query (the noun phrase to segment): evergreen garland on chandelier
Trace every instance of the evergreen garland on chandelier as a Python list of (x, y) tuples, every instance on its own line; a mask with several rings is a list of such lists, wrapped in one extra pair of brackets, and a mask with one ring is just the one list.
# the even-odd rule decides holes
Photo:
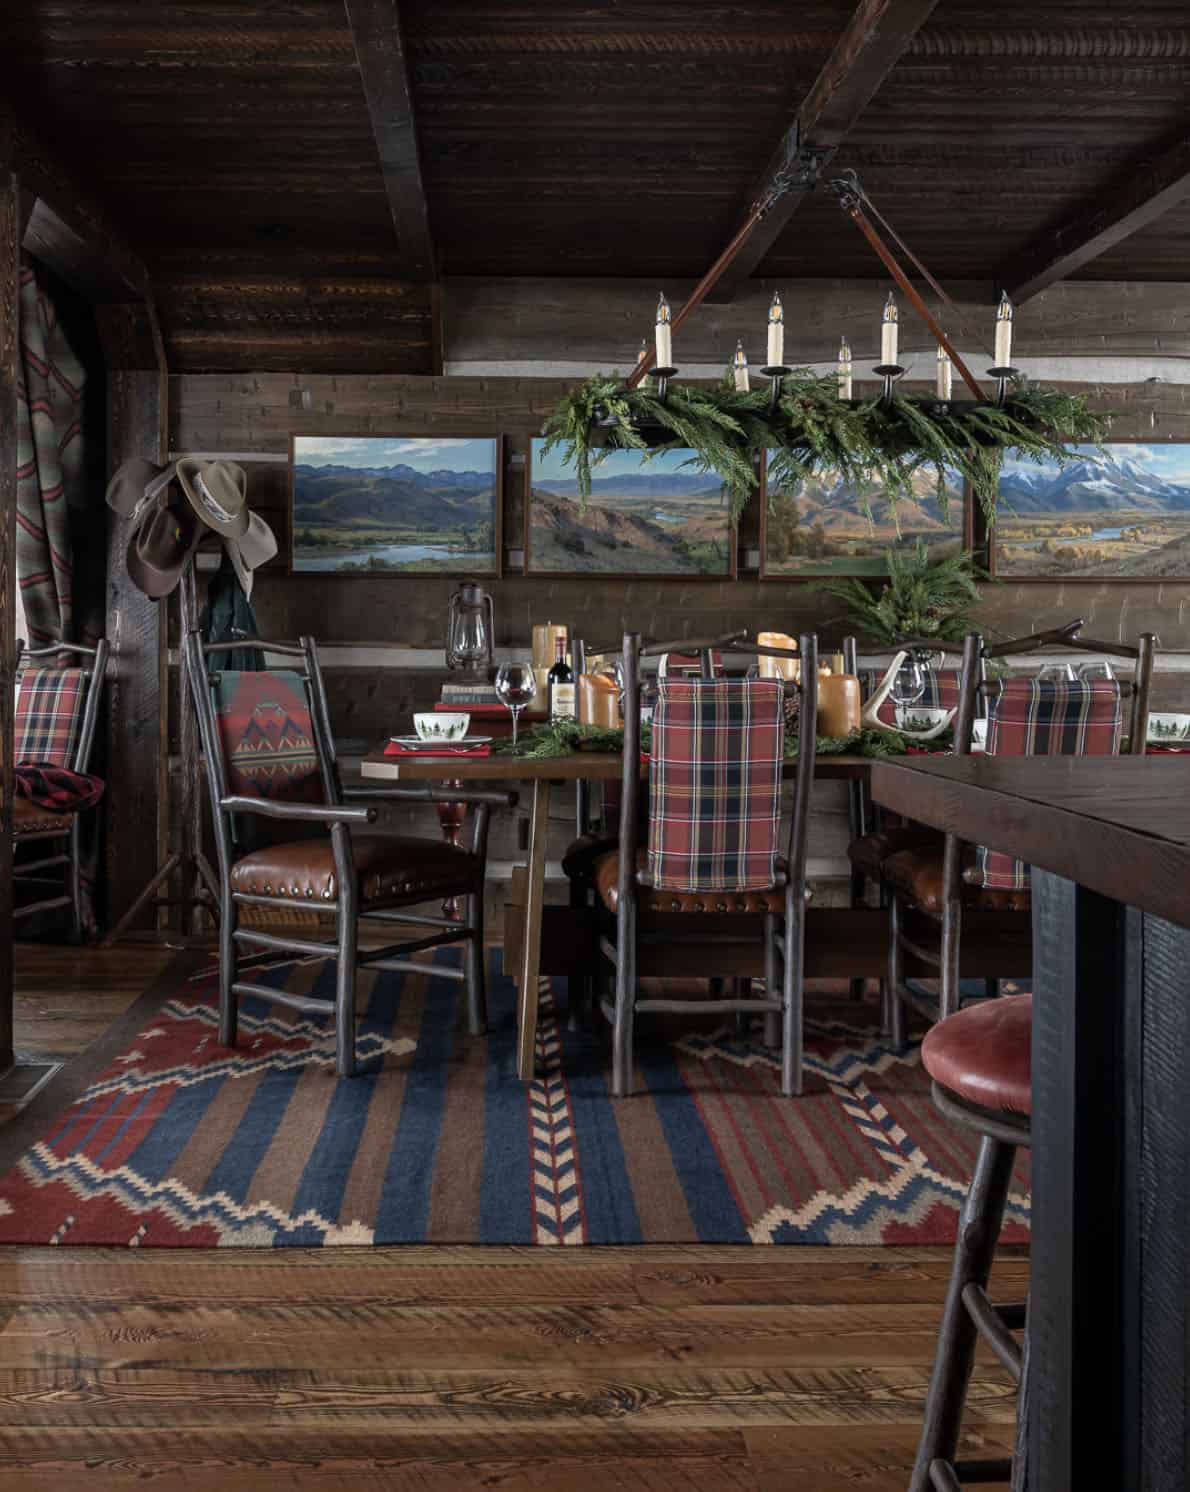
[(828, 471), (859, 491), (879, 490), (894, 513), (899, 499), (914, 497), (913, 476), (925, 467), (935, 472), (939, 504), (946, 511), (945, 469), (952, 468), (966, 478), (989, 521), (994, 520), (1001, 456), (1008, 450), (1032, 461), (1072, 461), (1067, 443), (1100, 443), (1110, 428), (1110, 416), (1090, 409), (1085, 397), (1014, 378), (1003, 404), (956, 400), (949, 403), (897, 395), (850, 401), (839, 399), (837, 377), (795, 367), (784, 378), (775, 411), (767, 387), (746, 393), (735, 390), (730, 371), (720, 386), (670, 385), (665, 401), (644, 387), (627, 388), (617, 375), (597, 374), (562, 399), (543, 425), (546, 452), (563, 445), (563, 459), (575, 468), (581, 500), (589, 498), (593, 471), (607, 451), (633, 449), (648, 453), (675, 448), (690, 448), (692, 468), (719, 474), (735, 522), (757, 484), (756, 457), (764, 449), (778, 452), (769, 461), (768, 490), (796, 492), (806, 479)]

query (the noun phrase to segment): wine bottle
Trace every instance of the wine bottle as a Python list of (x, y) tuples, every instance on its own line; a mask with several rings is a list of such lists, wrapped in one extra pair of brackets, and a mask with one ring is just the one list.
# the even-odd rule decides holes
[(555, 661), (548, 674), (548, 708), (550, 721), (577, 719), (576, 692), (573, 673), (566, 659), (566, 639), (559, 635), (555, 640)]

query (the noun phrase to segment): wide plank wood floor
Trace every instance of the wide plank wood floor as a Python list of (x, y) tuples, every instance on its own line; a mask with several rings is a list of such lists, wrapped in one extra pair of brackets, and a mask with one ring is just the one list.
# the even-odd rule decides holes
[[(213, 1492), (499, 1489), (503, 1492), (737, 1492), (900, 1492), (907, 1482), (950, 1259), (946, 1249), (651, 1247), (551, 1251), (510, 1248), (153, 1251), (38, 1248), (0, 1249), (0, 1488), (193, 1488)], [(169, 955), (146, 947), (79, 951), (19, 949), (18, 1046), (24, 1056), (60, 1056), (85, 1047), (168, 965)], [(982, 1357), (972, 1386), (966, 1450), (979, 1455), (1010, 1444), (1014, 1395), (993, 1361)], [(1027, 1284), (1027, 1260), (1018, 1250), (1001, 1258), (995, 1283), (1002, 1297), (1021, 1298)]]

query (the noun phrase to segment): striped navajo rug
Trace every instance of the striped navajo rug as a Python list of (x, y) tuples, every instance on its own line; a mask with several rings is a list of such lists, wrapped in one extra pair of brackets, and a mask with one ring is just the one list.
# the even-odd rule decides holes
[[(881, 1043), (872, 1004), (853, 1004), (831, 987), (809, 996), (807, 1091), (800, 1099), (782, 1099), (776, 1062), (763, 1048), (726, 1028), (640, 1041), (636, 1096), (611, 1100), (606, 1037), (566, 1030), (564, 980), (555, 995), (543, 984), (538, 1080), (526, 1089), (515, 1078), (515, 991), (492, 953), (491, 1033), (475, 1040), (461, 1031), (462, 986), (433, 975), (364, 974), (360, 981), (359, 1076), (337, 1081), (329, 1025), (251, 998), (241, 1006), (239, 1047), (231, 1052), (218, 1045), (214, 979), (176, 975), (133, 1039), (64, 1111), (46, 1116), (0, 1181), (0, 1242), (160, 1247), (362, 1245), (396, 1243), (585, 1244), (674, 1243), (941, 1244), (951, 1242), (975, 1144), (935, 1114), (915, 1047), (899, 1055)], [(307, 992), (331, 993), (333, 968), (310, 964), (273, 968), (255, 978)], [(1027, 1176), (1023, 1169), (1009, 1207), (1006, 1240), (1027, 1239)]]

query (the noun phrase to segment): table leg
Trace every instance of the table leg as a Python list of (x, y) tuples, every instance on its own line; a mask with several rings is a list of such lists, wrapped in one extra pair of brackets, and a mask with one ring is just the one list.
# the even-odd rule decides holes
[(1052, 874), (1034, 871), (1033, 1235), (1029, 1325), (1032, 1389), (1028, 1486), (1048, 1492), (1073, 1492), (1095, 1486), (1176, 1492), (1188, 1485), (1190, 1338), (1187, 1299), (1190, 1270), (1190, 1140), (1184, 1115), (1190, 1076), (1190, 933), (1105, 898)]
[(548, 780), (534, 780), (530, 823), (527, 894), (518, 1004), (518, 1076), (523, 1083), (532, 1081), (535, 1071), (535, 1050), (539, 991), (538, 985), (550, 788)]

